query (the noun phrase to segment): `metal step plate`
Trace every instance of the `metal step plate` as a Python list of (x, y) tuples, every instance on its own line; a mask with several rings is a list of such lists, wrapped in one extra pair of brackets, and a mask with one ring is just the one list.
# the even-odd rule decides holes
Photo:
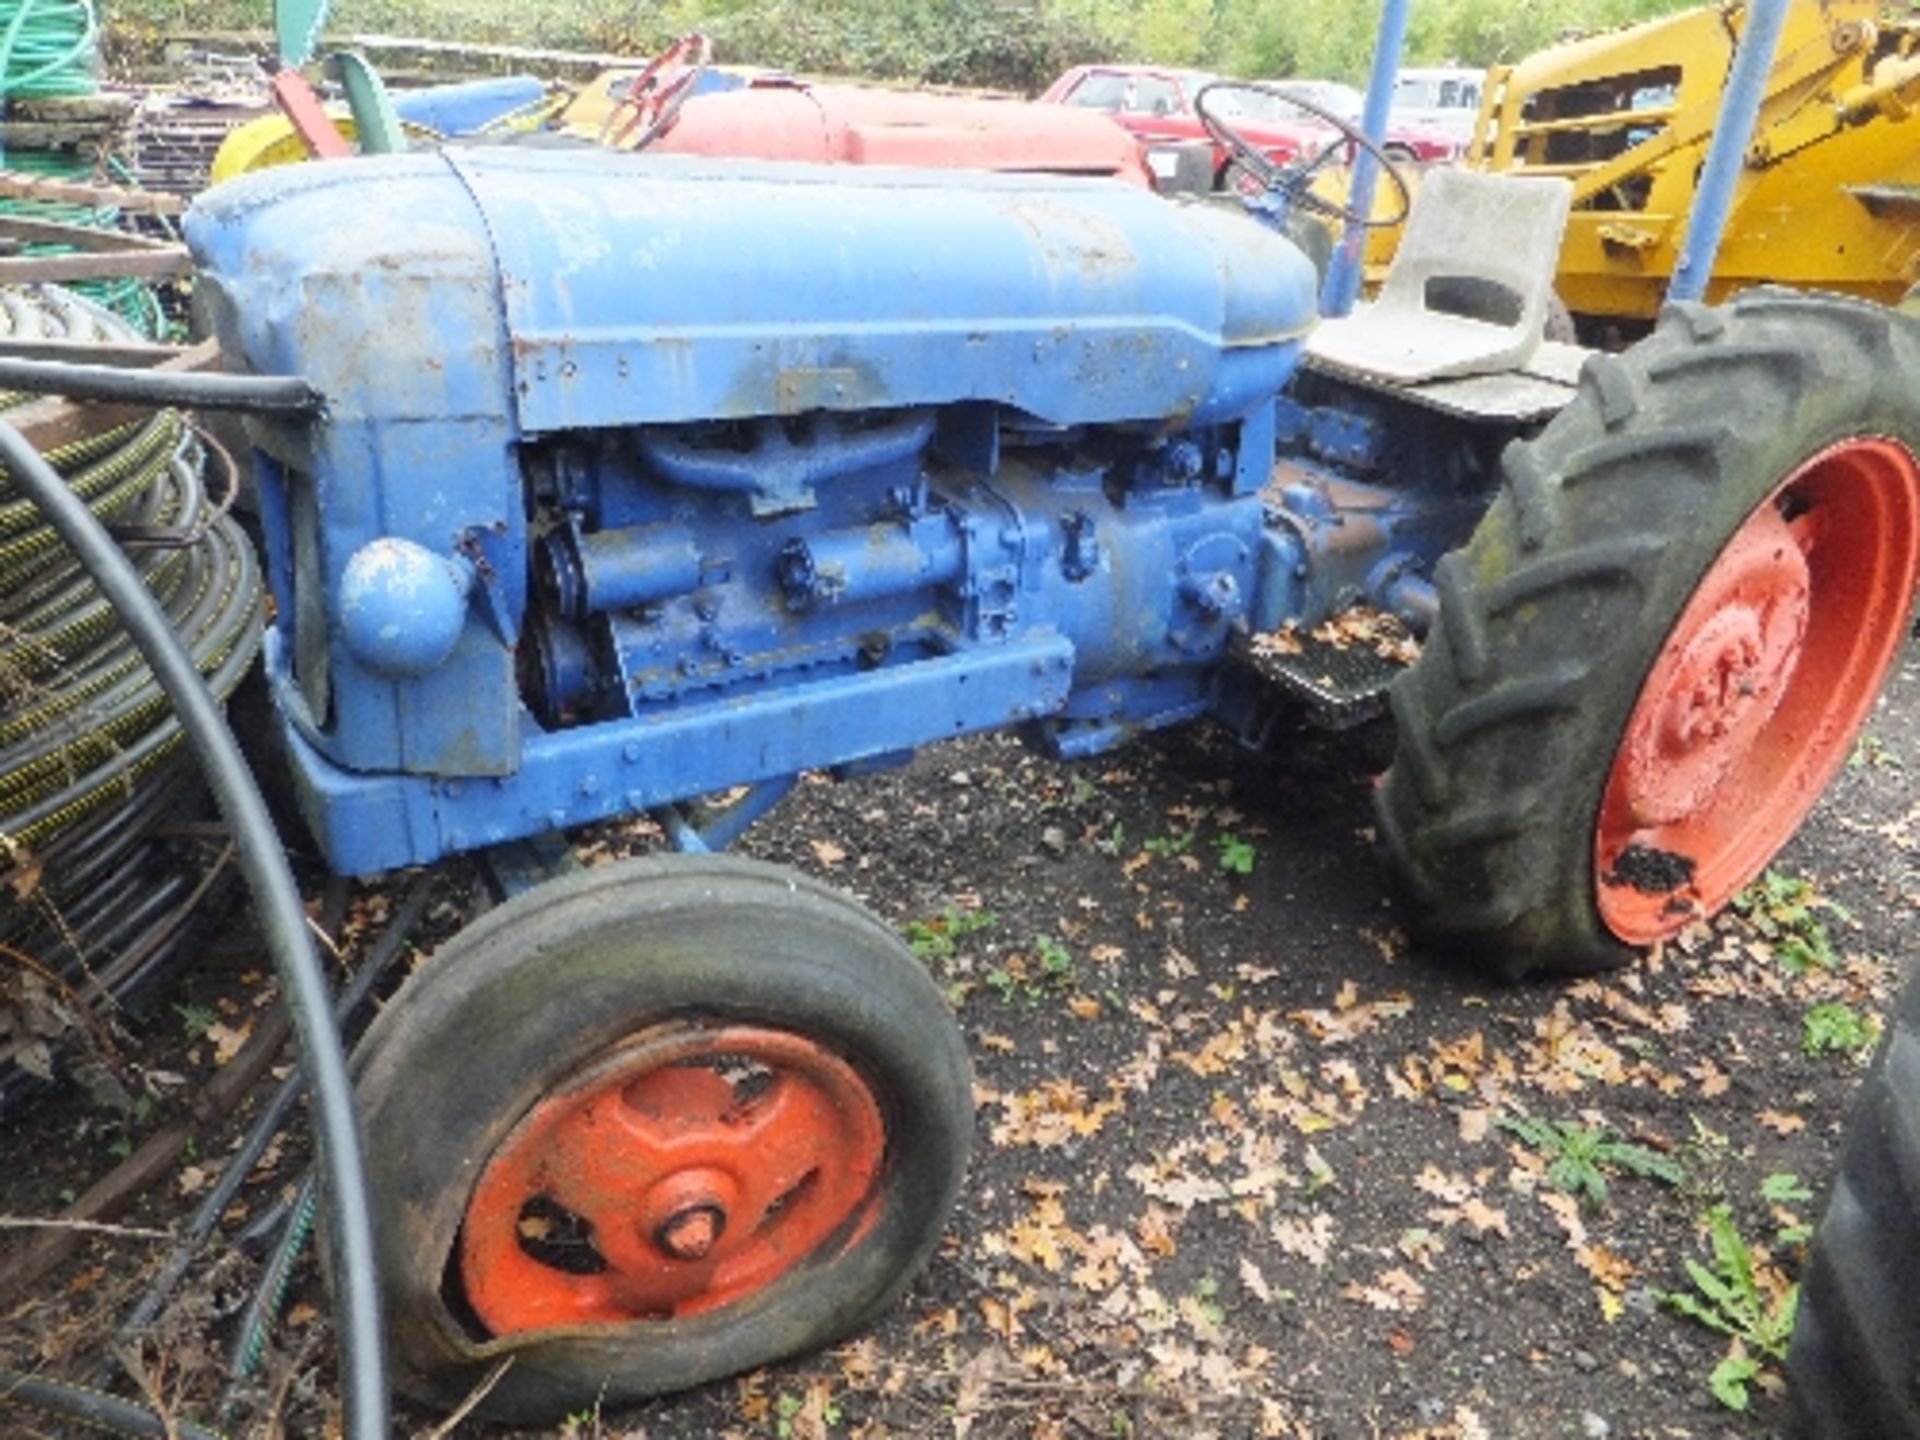
[(1380, 716), (1386, 710), (1388, 686), (1418, 656), (1419, 642), (1398, 619), (1383, 612), (1358, 608), (1344, 613), (1309, 632), (1288, 626), (1277, 631), (1253, 635), (1236, 642), (1236, 658), (1262, 682), (1308, 708), (1316, 722), (1329, 728), (1346, 728)]

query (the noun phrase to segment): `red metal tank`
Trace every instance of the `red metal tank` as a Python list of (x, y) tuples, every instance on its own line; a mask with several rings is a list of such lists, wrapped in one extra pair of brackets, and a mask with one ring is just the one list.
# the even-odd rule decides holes
[(758, 80), (743, 88), (691, 97), (671, 124), (648, 145), (650, 152), (822, 162), (1114, 176), (1146, 187), (1153, 184), (1141, 144), (1098, 112), (1012, 100), (979, 99), (862, 87), (814, 85), (788, 80)]

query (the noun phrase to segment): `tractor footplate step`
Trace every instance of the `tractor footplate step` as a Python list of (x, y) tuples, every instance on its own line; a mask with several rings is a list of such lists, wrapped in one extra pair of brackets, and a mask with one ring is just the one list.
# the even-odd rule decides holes
[(1367, 633), (1348, 632), (1339, 620), (1312, 632), (1289, 629), (1251, 636), (1238, 644), (1236, 656), (1259, 679), (1308, 707), (1317, 722), (1331, 728), (1345, 728), (1374, 718), (1385, 712), (1388, 686), (1417, 654), (1417, 643), (1395, 622), (1384, 616), (1371, 618)]

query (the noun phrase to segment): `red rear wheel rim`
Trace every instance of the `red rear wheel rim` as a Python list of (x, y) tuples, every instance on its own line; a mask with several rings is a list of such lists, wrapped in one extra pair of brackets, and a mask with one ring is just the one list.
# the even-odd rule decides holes
[(1610, 932), (1627, 943), (1648, 944), (1725, 905), (1797, 828), (1841, 763), (1874, 702), (1902, 636), (1920, 565), (1920, 468), (1906, 446), (1878, 437), (1837, 443), (1800, 466), (1743, 522), (1699, 584), (1662, 647), (1631, 713), (1603, 793), (1594, 840), (1598, 909)]
[(845, 1061), (806, 1037), (768, 1028), (674, 1023), (634, 1035), (532, 1107), (487, 1161), (466, 1212), (459, 1245), (460, 1277), (473, 1312), (496, 1337), (555, 1326), (682, 1318), (742, 1300), (822, 1252), (851, 1243), (872, 1220), (886, 1147), (883, 1119), (873, 1093)]

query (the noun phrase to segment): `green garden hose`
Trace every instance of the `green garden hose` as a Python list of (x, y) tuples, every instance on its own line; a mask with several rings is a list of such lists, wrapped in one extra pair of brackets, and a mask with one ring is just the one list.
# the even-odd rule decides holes
[(61, 97), (88, 94), (97, 88), (98, 50), (98, 24), (92, 0), (0, 0), (0, 101), (28, 98)]
[[(0, 115), (9, 112), (14, 101), (82, 96), (98, 90), (98, 23), (91, 0), (0, 0)], [(165, 321), (151, 285), (125, 277), (77, 283), (73, 288), (133, 324), (144, 336), (158, 335)], [(95, 160), (64, 150), (40, 150), (0, 146), (0, 164), (10, 170), (78, 182), (94, 180)], [(0, 215), (17, 214), (59, 223), (106, 229), (117, 228), (119, 212), (68, 203), (30, 200), (0, 200)], [(65, 253), (65, 247), (28, 245), (21, 252), (28, 255)]]

